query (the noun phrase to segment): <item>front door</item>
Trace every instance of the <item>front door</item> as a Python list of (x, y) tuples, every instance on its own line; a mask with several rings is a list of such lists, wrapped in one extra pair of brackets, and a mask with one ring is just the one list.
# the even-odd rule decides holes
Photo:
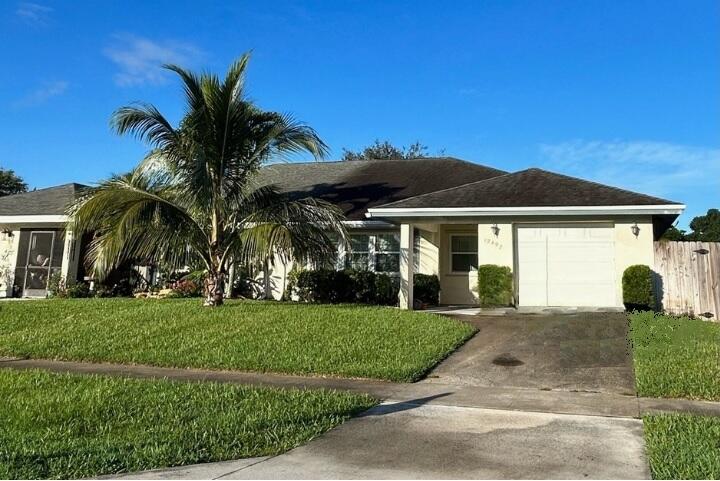
[(60, 265), (53, 265), (53, 255), (56, 239), (56, 231), (31, 231), (29, 234), (27, 255), (25, 267), (25, 277), (23, 285), (23, 297), (45, 297), (47, 294), (48, 282), (52, 274), (59, 271)]

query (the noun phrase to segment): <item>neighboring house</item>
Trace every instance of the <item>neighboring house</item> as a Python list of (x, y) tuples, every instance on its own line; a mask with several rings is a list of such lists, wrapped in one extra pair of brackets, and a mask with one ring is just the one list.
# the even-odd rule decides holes
[(84, 186), (73, 183), (58, 186), (0, 198), (0, 297), (45, 297), (47, 293), (47, 283), (52, 276), (58, 273), (67, 279), (76, 279), (83, 274), (79, 261), (82, 256), (80, 241), (64, 229), (68, 219), (65, 210)]
[[(653, 265), (653, 243), (685, 209), (682, 204), (537, 169), (510, 173), (453, 158), (430, 158), (410, 160), (333, 162), (275, 164), (262, 169), (260, 183), (271, 184), (295, 198), (311, 196), (335, 203), (346, 214), (352, 249), (348, 253), (340, 249), (337, 267), (368, 269), (399, 277), (401, 307), (408, 308), (413, 305), (412, 273), (436, 274), (440, 278), (442, 304), (477, 304), (477, 265), (486, 264), (508, 265), (514, 273), (517, 304), (521, 306), (571, 306), (622, 307), (621, 276), (627, 266), (637, 264)], [(0, 225), (15, 232), (11, 238), (0, 238), (0, 259), (9, 247), (8, 264), (15, 273), (14, 285), (27, 295), (41, 292), (17, 280), (38, 267), (22, 263), (32, 259), (33, 239), (42, 240), (31, 223), (32, 215), (43, 216), (36, 208), (33, 215), (25, 212), (23, 196), (42, 196), (53, 188), (0, 199)], [(267, 295), (281, 298), (292, 263), (275, 258), (265, 275)], [(60, 254), (62, 273), (73, 278), (78, 278), (77, 256), (81, 246), (67, 234)], [(7, 222), (15, 215), (15, 224)], [(60, 229), (54, 236), (63, 236)]]

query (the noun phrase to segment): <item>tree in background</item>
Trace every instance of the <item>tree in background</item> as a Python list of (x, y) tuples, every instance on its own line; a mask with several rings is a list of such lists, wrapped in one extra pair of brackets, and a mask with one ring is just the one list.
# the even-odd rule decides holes
[(687, 236), (687, 240), (711, 242), (720, 242), (720, 210), (716, 209), (709, 209), (706, 215), (695, 217), (690, 223), (690, 227), (693, 231)]
[(28, 187), (21, 177), (16, 174), (13, 170), (0, 168), (0, 197), (20, 193), (27, 192)]
[(342, 161), (369, 160), (398, 160), (420, 158), (428, 157), (427, 153), (428, 147), (422, 144), (418, 141), (412, 144), (407, 148), (394, 146), (387, 140), (381, 141), (377, 138), (373, 144), (359, 151), (353, 151), (343, 148), (343, 152)]
[(698, 216), (694, 217), (690, 224), (691, 232), (687, 232), (672, 226), (663, 234), (662, 239), (672, 241), (692, 241), (715, 242), (720, 242), (720, 210), (716, 209), (709, 209), (706, 215)]
[(71, 209), (74, 233), (95, 233), (88, 252), (95, 271), (101, 279), (123, 262), (141, 259), (172, 269), (198, 264), (205, 268), (205, 305), (214, 306), (222, 304), (226, 274), (231, 262), (249, 265), (278, 256), (300, 260), (324, 260), (336, 257), (336, 238), (347, 239), (342, 212), (332, 204), (313, 198), (291, 199), (273, 186), (259, 186), (255, 176), (264, 163), (298, 153), (308, 153), (319, 160), (328, 149), (313, 129), (284, 114), (264, 111), (247, 99), (245, 87), (246, 69), (249, 58), (247, 54), (230, 66), (224, 79), (210, 73), (196, 74), (175, 66), (166, 66), (180, 77), (184, 87), (185, 114), (177, 126), (173, 125), (152, 105), (143, 103), (120, 108), (113, 114), (111, 125), (118, 134), (131, 134), (149, 144), (150, 152), (131, 173), (110, 178), (83, 194)]
[(665, 233), (661, 236), (661, 240), (674, 241), (684, 241), (687, 234), (685, 230), (678, 229), (677, 227), (673, 225), (665, 231)]

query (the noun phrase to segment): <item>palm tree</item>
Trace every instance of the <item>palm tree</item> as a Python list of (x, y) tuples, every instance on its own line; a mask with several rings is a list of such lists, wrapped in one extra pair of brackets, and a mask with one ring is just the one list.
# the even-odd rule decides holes
[(135, 169), (124, 175), (114, 176), (83, 194), (71, 208), (73, 233), (95, 233), (87, 254), (99, 279), (124, 262), (141, 260), (179, 269), (193, 261), (202, 265), (206, 271), (205, 305), (222, 305), (227, 270), (231, 262), (246, 263), (267, 261), (275, 255), (298, 260), (325, 261), (335, 255), (335, 241), (347, 239), (342, 213), (331, 204), (314, 198), (291, 199), (273, 187), (259, 185), (255, 177), (261, 166), (270, 160), (304, 152), (319, 160), (327, 153), (327, 147), (313, 129), (288, 115), (263, 111), (245, 97), (244, 82), (249, 55), (245, 54), (229, 68), (224, 81), (211, 74), (196, 74), (174, 65), (164, 66), (179, 75), (184, 88), (186, 111), (178, 126), (173, 126), (153, 105), (140, 103), (120, 108), (112, 115), (111, 126), (118, 134), (131, 134), (150, 145), (150, 151)]

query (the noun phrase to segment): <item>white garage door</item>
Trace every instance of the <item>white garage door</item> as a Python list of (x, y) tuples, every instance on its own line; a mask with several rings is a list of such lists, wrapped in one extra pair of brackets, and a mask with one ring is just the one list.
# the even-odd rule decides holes
[(550, 224), (519, 226), (517, 230), (518, 269), (518, 300), (520, 306), (592, 306), (607, 307), (616, 305), (616, 289), (614, 263), (614, 230), (612, 224)]

